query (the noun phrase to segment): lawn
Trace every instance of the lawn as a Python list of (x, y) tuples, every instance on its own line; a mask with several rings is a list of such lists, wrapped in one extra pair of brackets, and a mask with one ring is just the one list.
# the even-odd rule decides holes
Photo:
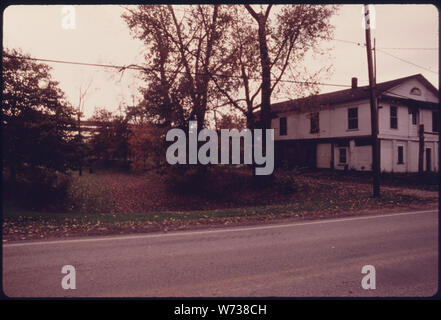
[(203, 187), (204, 191), (180, 192), (170, 187), (167, 180), (156, 174), (136, 174), (113, 171), (104, 171), (92, 174), (86, 173), (79, 177), (75, 174), (70, 191), (70, 201), (68, 210), (61, 212), (37, 212), (12, 208), (3, 208), (3, 240), (7, 241), (88, 235), (121, 234), (141, 232), (179, 230), (204, 226), (218, 226), (269, 222), (290, 219), (311, 219), (364, 213), (389, 212), (393, 210), (408, 210), (416, 208), (436, 207), (438, 199), (437, 191), (426, 190), (426, 186), (420, 187), (410, 182), (407, 186), (403, 178), (399, 184), (391, 183), (382, 186), (382, 194), (380, 198), (372, 198), (369, 177), (364, 176), (358, 177), (349, 174), (340, 175), (338, 179), (332, 178), (332, 173), (312, 171), (300, 173), (293, 171), (279, 172), (271, 187), (261, 188), (249, 187), (254, 181), (247, 176), (229, 178), (227, 171), (222, 175), (225, 185), (215, 180), (215, 185)]

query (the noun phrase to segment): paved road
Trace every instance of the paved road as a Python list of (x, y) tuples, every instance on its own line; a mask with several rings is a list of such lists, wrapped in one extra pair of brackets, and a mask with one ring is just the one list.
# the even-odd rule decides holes
[[(436, 210), (378, 216), (370, 216), (296, 223), (175, 233), (76, 239), (45, 242), (28, 242), (3, 245), (3, 289), (9, 297), (161, 297), (209, 297), (213, 296), (236, 297), (261, 296), (265, 297), (338, 296), (431, 296), (437, 291), (438, 275), (438, 216)], [(63, 265), (73, 265), (76, 270), (76, 290), (63, 290), (61, 286), (62, 275), (61, 270)], [(361, 286), (362, 275), (361, 270), (364, 265), (373, 265), (376, 270), (376, 290), (363, 290)]]

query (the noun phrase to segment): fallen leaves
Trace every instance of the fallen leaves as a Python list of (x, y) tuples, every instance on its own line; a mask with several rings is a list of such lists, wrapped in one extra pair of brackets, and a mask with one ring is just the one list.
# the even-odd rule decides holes
[[(137, 176), (120, 173), (106, 173), (87, 176), (80, 189), (84, 196), (90, 192), (90, 196), (86, 202), (85, 208), (97, 209), (81, 215), (81, 210), (77, 213), (54, 215), (45, 214), (39, 215), (5, 215), (2, 223), (3, 231), (3, 241), (40, 239), (45, 238), (90, 235), (123, 234), (141, 232), (166, 232), (204, 226), (228, 226), (240, 224), (270, 222), (276, 219), (289, 218), (299, 219), (334, 216), (346, 212), (364, 209), (382, 209), (421, 204), (432, 203), (437, 199), (423, 191), (409, 191), (409, 189), (385, 187), (382, 192), (382, 197), (374, 200), (370, 195), (372, 186), (363, 183), (327, 180), (317, 176), (300, 176), (296, 177), (300, 192), (291, 195), (265, 194), (251, 190), (245, 195), (238, 195), (236, 199), (226, 202), (218, 199), (207, 202), (200, 199), (171, 193), (165, 187), (162, 181), (154, 176)], [(203, 205), (202, 210), (194, 211), (195, 207)], [(106, 196), (98, 193), (109, 192)], [(102, 206), (105, 201), (108, 206)], [(103, 209), (112, 207), (108, 211)], [(151, 212), (142, 214), (138, 212)]]

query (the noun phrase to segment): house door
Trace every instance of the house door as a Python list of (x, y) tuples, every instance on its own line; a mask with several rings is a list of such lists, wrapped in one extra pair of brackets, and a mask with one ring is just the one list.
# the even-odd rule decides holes
[(426, 148), (426, 171), (430, 172), (431, 170), (431, 150), (430, 148)]

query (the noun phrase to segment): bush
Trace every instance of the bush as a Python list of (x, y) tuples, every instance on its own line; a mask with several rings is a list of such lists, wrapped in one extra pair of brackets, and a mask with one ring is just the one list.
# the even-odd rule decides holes
[(254, 176), (252, 172), (248, 168), (218, 165), (216, 166), (197, 168), (185, 167), (180, 166), (170, 167), (166, 174), (166, 183), (169, 185), (173, 192), (194, 197), (194, 196), (212, 200), (224, 200), (228, 201), (236, 199), (250, 199), (249, 195), (259, 195), (256, 197), (272, 197), (271, 194), (281, 194), (285, 195), (295, 193), (298, 188), (293, 176), (287, 172), (280, 174), (269, 176)]
[(252, 176), (247, 171), (240, 168), (236, 168), (229, 166), (222, 166), (203, 167), (189, 167), (175, 166), (168, 169), (166, 175), (166, 183), (171, 187), (172, 191), (180, 194), (197, 196), (208, 199), (222, 199), (226, 200), (234, 198), (243, 192), (248, 192), (252, 185)]
[(297, 184), (292, 176), (288, 174), (284, 174), (284, 175), (276, 175), (273, 181), (275, 189), (280, 193), (284, 194), (288, 194), (292, 193), (297, 192), (298, 188)]
[(49, 210), (64, 209), (68, 198), (68, 191), (71, 183), (71, 179), (70, 175), (46, 168), (38, 167), (31, 168), (27, 167), (20, 171), (17, 175), (15, 183), (9, 179), (3, 179), (3, 200), (26, 209), (34, 209), (38, 210), (45, 209)]

